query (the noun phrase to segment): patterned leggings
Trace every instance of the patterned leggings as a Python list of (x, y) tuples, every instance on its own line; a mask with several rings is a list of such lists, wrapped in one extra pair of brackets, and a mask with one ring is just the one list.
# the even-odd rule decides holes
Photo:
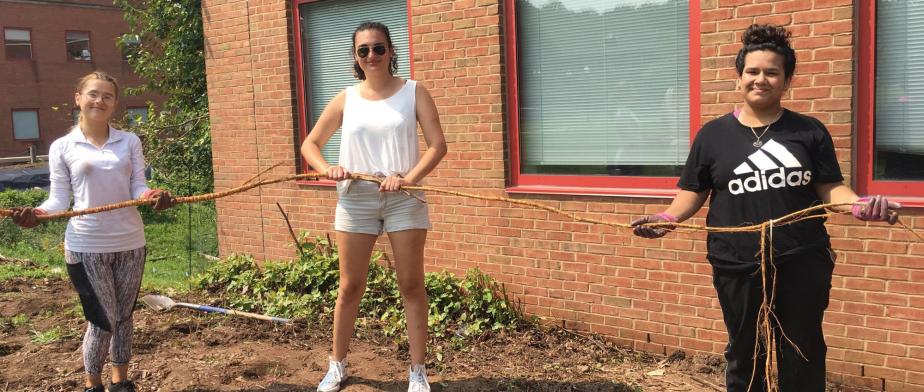
[(79, 295), (88, 326), (83, 342), (83, 359), (86, 373), (93, 375), (100, 375), (107, 357), (110, 353), (112, 365), (127, 365), (131, 355), (133, 320), (132, 315), (140, 286), (146, 253), (146, 248), (142, 247), (134, 250), (110, 253), (83, 253), (67, 251), (65, 257), (68, 264), (68, 272), (72, 282)]

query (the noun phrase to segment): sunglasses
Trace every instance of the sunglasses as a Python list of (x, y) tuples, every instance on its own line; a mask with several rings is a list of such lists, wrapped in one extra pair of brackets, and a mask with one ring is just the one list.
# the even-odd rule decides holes
[[(383, 43), (379, 43), (374, 45), (371, 49), (376, 55), (380, 56), (384, 55), (387, 51), (387, 47)], [(366, 58), (370, 53), (370, 47), (366, 45), (360, 45), (356, 50), (356, 54), (361, 58)]]

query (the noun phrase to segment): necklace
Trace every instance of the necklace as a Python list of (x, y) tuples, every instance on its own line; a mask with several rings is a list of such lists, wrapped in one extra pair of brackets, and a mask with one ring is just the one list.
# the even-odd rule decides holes
[(782, 109), (775, 118), (775, 119), (770, 122), (762, 132), (758, 135), (754, 128), (755, 127), (748, 126), (754, 135), (756, 140), (751, 144), (756, 148), (760, 148), (763, 144), (761, 138), (768, 132), (770, 128), (774, 123), (780, 119), (783, 113)]

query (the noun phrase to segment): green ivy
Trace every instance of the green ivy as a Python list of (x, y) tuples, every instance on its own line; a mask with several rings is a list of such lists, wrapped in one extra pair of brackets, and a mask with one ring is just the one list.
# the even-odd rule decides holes
[[(304, 234), (299, 242), (303, 256), (291, 262), (266, 262), (259, 269), (251, 256), (234, 255), (218, 263), (195, 279), (197, 286), (219, 297), (219, 301), (233, 308), (264, 313), (276, 316), (313, 319), (332, 316), (337, 294), (339, 275), (337, 250), (327, 239), (317, 238), (312, 241)], [(431, 339), (447, 339), (453, 341), (461, 341), (495, 331), (516, 329), (534, 323), (507, 294), (504, 287), (476, 269), (472, 269), (461, 279), (446, 272), (425, 274), (425, 284), (429, 299), (428, 329)], [(385, 335), (404, 341), (406, 321), (396, 275), (389, 267), (380, 262), (382, 254), (376, 251), (371, 259), (366, 291), (360, 304), (360, 314), (373, 324), (379, 326)]]

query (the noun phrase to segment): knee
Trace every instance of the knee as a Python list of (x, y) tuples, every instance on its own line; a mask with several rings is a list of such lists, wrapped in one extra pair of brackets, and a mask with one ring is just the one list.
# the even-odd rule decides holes
[(361, 281), (341, 281), (338, 290), (338, 299), (343, 302), (352, 302), (359, 301), (364, 293), (366, 286), (365, 282)]
[(415, 299), (426, 298), (426, 290), (424, 282), (422, 279), (415, 279), (411, 280), (399, 281), (399, 290), (401, 294), (404, 299)]

